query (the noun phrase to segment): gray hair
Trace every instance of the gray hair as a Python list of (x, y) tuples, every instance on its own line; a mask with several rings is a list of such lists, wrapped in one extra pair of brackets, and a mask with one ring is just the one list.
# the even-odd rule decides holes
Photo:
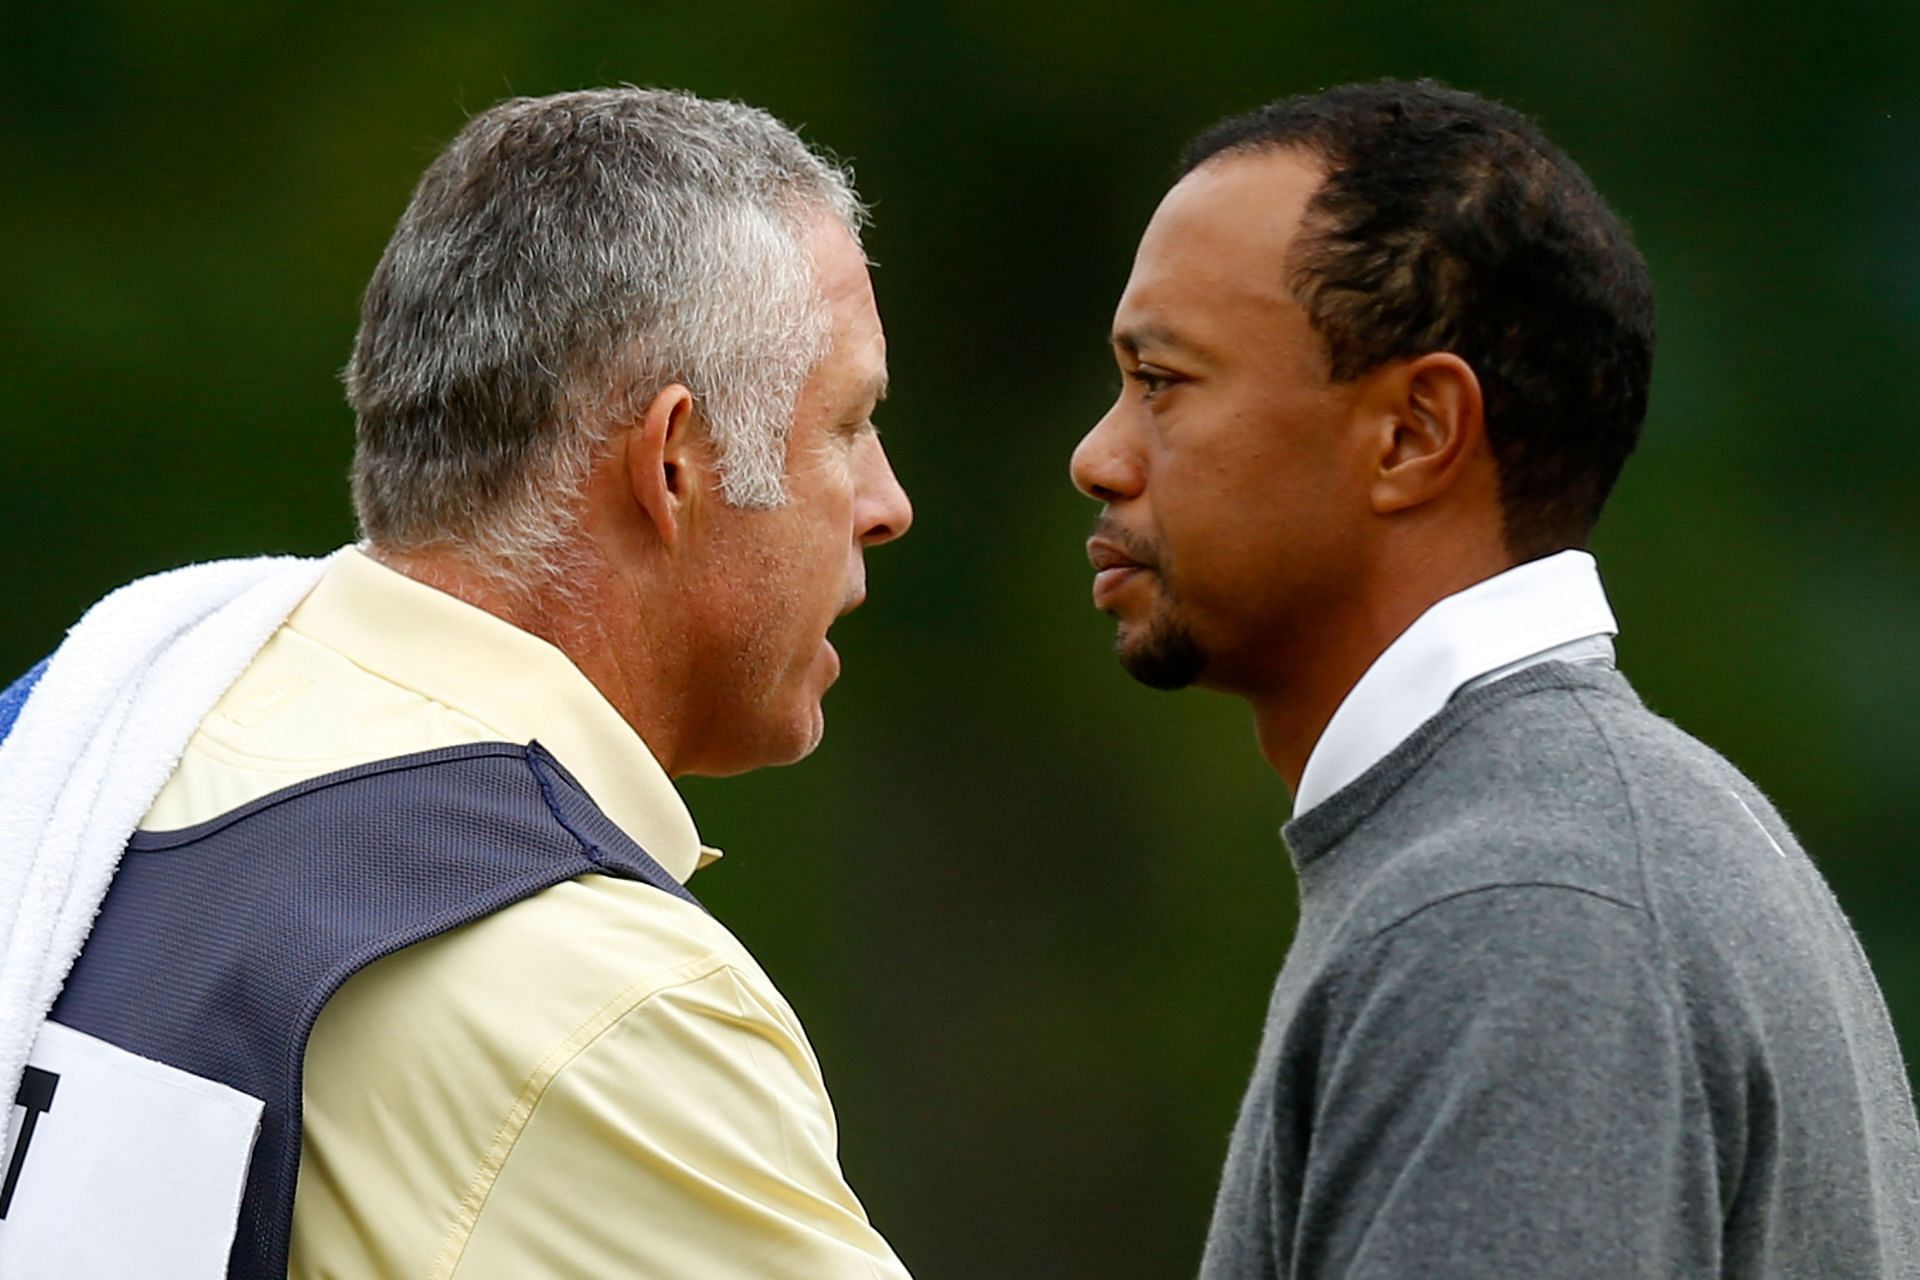
[(507, 583), (524, 586), (551, 575), (576, 533), (584, 479), (612, 424), (638, 411), (668, 384), (684, 384), (716, 449), (727, 502), (769, 507), (783, 502), (786, 445), (798, 390), (827, 349), (828, 319), (805, 244), (812, 220), (826, 212), (857, 238), (865, 215), (846, 171), (763, 110), (671, 91), (623, 87), (504, 101), (469, 121), (423, 175), (368, 285), (345, 383), (357, 421), (352, 494), (363, 537), (391, 550), (455, 547)]

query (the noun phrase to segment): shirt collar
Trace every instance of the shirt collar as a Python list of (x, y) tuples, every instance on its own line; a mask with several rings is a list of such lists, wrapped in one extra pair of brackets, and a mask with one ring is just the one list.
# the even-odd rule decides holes
[(643, 740), (560, 649), (490, 613), (382, 565), (357, 548), (346, 549), (288, 621), (295, 630), (339, 652), (367, 670), (481, 722), (509, 742), (540, 741), (565, 765), (602, 810), (681, 883), (718, 853), (701, 847), (693, 820), (677, 790)]
[[(1611, 655), (1610, 637), (1619, 631), (1590, 553), (1569, 550), (1515, 567), (1435, 603), (1383, 651), (1341, 702), (1307, 760), (1295, 798), (1295, 817), (1324, 801), (1382, 759), (1466, 685), (1493, 674), (1505, 674), (1556, 655), (1563, 647), (1599, 638)], [(1597, 651), (1590, 645), (1568, 651), (1591, 658)]]

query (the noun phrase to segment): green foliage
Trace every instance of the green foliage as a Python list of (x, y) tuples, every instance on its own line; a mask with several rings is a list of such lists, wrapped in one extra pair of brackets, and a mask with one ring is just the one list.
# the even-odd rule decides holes
[(1651, 703), (1726, 751), (1781, 801), (1857, 921), (1913, 1056), (1920, 1052), (1920, 933), (1912, 922), (1920, 631), (1920, 466), (1899, 388), (1920, 359), (1919, 9), (1886, 3), (1340, 4), (771, 4), (453, 3), (277, 6), (95, 2), (11, 8), (1, 20), (0, 356), (0, 526), (12, 551), (0, 670), (24, 669), (92, 598), (129, 577), (194, 558), (269, 550), (320, 552), (353, 536), (343, 484), (352, 428), (337, 387), (361, 287), (421, 167), (468, 114), (501, 96), (620, 81), (674, 85), (763, 104), (854, 162), (878, 218), (869, 240), (894, 364), (885, 438), (919, 512), (914, 535), (871, 556), (871, 603), (836, 632), (847, 662), (825, 747), (803, 766), (686, 788), (707, 838), (731, 852), (695, 886), (761, 956), (807, 1019), (839, 1105), (845, 1163), (875, 1220), (920, 1277), (1161, 1275), (1191, 1271), (1270, 981), (1293, 924), (1291, 875), (1275, 832), (1288, 807), (1233, 703), (1137, 689), (1114, 667), (1079, 545), (1094, 512), (1067, 484), (1066, 455), (1113, 390), (1103, 333), (1138, 236), (1184, 138), (1224, 114), (1339, 79), (1426, 73), (1535, 112), (1636, 227), (1660, 288), (1662, 343), (1649, 435), (1604, 525), (1599, 550), (1623, 625), (1622, 660)]

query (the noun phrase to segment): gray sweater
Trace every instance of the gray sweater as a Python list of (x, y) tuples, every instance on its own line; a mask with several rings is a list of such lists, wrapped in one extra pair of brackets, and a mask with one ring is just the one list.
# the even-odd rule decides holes
[(1460, 696), (1366, 774), (1285, 828), (1300, 880), (1300, 925), (1273, 994), (1263, 1044), (1233, 1137), (1201, 1274), (1299, 1280), (1751, 1278), (1865, 1280), (1920, 1278), (1920, 1134), (1898, 1045), (1865, 956), (1824, 881), (1769, 802), (1724, 759), (1644, 708), (1622, 677), (1550, 662)]

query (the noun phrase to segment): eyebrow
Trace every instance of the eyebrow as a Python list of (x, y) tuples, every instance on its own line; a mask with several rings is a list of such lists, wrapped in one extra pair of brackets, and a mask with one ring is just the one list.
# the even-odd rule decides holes
[(883, 367), (869, 385), (870, 389), (870, 397), (876, 405), (885, 401), (889, 390), (889, 373)]
[(1142, 349), (1153, 347), (1190, 351), (1196, 350), (1173, 330), (1161, 324), (1150, 322), (1128, 328), (1116, 329), (1110, 334), (1110, 344), (1132, 355), (1138, 355)]

